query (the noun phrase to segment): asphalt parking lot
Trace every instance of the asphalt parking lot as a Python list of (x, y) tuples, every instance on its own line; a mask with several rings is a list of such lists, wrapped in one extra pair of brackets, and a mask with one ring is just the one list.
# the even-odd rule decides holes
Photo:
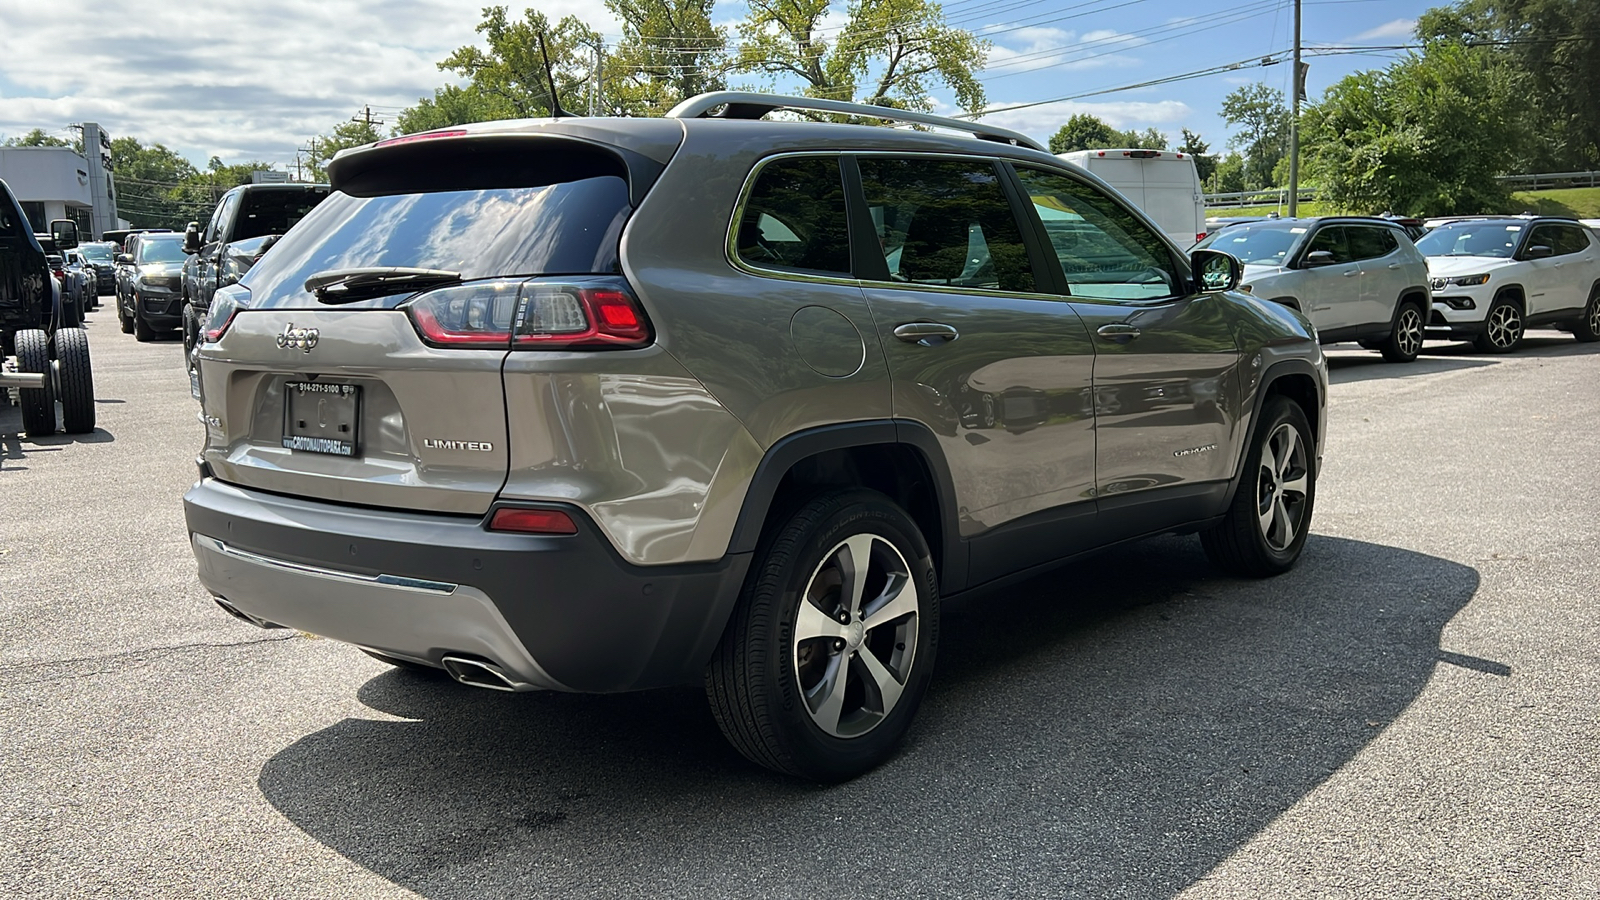
[(431, 897), (1579, 897), (1600, 895), (1600, 512), (1600, 347), (1541, 330), (1513, 357), (1482, 357), (1465, 345), (1431, 345), (1415, 365), (1391, 365), (1359, 350), (1334, 349), (1328, 444), (1312, 535), (1299, 569), (1277, 580), (1250, 582), (1215, 576), (1193, 538), (1153, 539), (947, 611), (936, 681), (900, 756), (861, 780), (828, 789), (788, 781), (748, 764), (723, 741), (696, 688), (617, 696), (501, 695), (391, 669), (335, 642), (249, 627), (219, 612), (196, 581), (180, 508), (201, 436), (176, 340), (137, 345), (105, 304), (89, 317), (100, 427), (93, 435), (24, 440), (15, 407), (0, 408), (0, 861), (0, 897)]

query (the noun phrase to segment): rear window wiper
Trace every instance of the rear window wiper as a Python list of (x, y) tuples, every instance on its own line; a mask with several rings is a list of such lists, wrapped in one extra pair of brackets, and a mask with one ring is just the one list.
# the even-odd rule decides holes
[(313, 274), (303, 284), (307, 291), (313, 293), (321, 303), (336, 304), (401, 292), (462, 282), (461, 273), (443, 270), (399, 267), (364, 267), (328, 270)]

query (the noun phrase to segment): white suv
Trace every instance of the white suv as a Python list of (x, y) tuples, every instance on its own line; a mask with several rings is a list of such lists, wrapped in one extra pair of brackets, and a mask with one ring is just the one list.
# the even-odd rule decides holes
[(1427, 263), (1402, 227), (1387, 220), (1356, 217), (1325, 217), (1317, 218), (1271, 218), (1230, 225), (1208, 236), (1196, 247), (1225, 251), (1244, 263), (1241, 289), (1301, 311), (1313, 324), (1322, 344), (1355, 341), (1368, 350), (1379, 350), (1389, 361), (1410, 362), (1420, 353), (1428, 307)]
[(1442, 224), (1416, 242), (1428, 260), (1433, 304), (1427, 333), (1430, 338), (1472, 339), (1482, 352), (1508, 352), (1519, 346), (1526, 328), (1547, 325), (1572, 332), (1579, 342), (1600, 341), (1600, 247), (1594, 234), (1574, 219), (1518, 216), (1464, 219)]

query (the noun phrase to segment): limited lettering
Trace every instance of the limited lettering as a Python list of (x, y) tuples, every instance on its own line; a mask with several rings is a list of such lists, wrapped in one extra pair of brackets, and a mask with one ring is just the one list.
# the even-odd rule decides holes
[(459, 450), (485, 452), (492, 452), (494, 448), (493, 442), (481, 441), (466, 441), (431, 439), (424, 439), (424, 447), (428, 449), (447, 450)]

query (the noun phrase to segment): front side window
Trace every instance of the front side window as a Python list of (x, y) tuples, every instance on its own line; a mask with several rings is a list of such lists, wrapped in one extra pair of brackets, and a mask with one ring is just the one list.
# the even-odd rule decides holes
[(838, 159), (829, 157), (801, 157), (776, 160), (761, 168), (743, 210), (734, 242), (739, 259), (752, 266), (848, 275), (851, 271), (845, 195)]
[(891, 280), (898, 282), (1018, 292), (1037, 290), (1021, 232), (993, 162), (920, 158), (861, 157), (859, 163), (866, 202)]
[(1306, 260), (1310, 259), (1311, 254), (1324, 251), (1331, 256), (1318, 258), (1324, 261), (1320, 264), (1339, 264), (1351, 262), (1354, 258), (1346, 239), (1346, 229), (1341, 227), (1324, 227), (1314, 234), (1306, 249)]
[(1181, 283), (1165, 242), (1130, 211), (1089, 185), (1063, 175), (1019, 167), (1018, 174), (1042, 223), (1073, 297), (1119, 300), (1145, 300), (1175, 297)]
[(1559, 229), (1555, 226), (1549, 225), (1542, 225), (1534, 228), (1529, 236), (1526, 250), (1523, 252), (1527, 256), (1534, 246), (1543, 246), (1549, 248), (1551, 255), (1559, 255), (1563, 253), (1560, 247)]

